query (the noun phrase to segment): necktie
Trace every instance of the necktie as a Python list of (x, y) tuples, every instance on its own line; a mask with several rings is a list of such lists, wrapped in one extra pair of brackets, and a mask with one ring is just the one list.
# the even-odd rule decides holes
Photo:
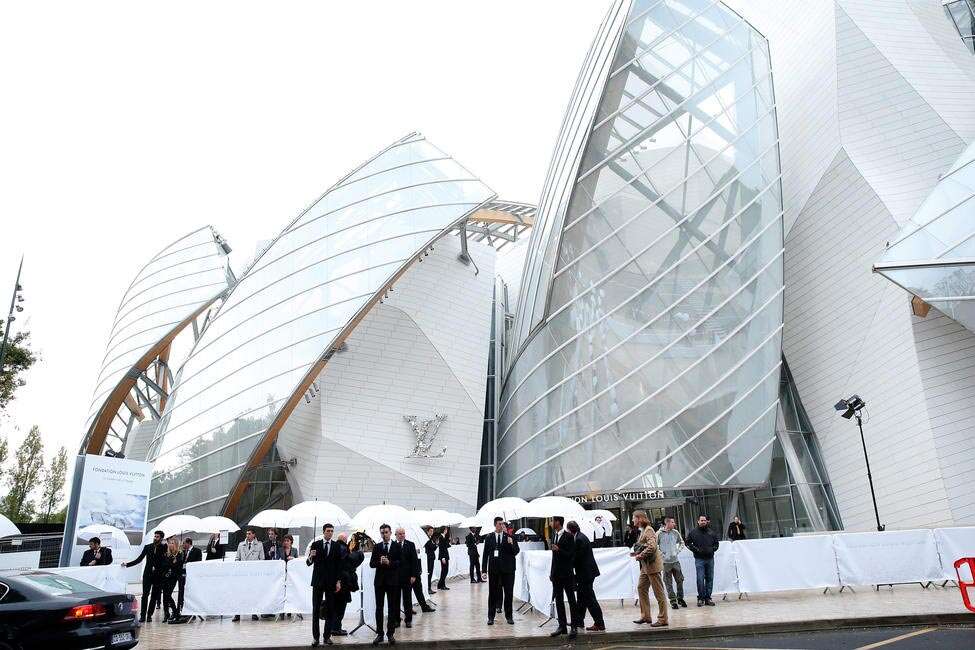
[(497, 536), (497, 546), (500, 547), (501, 545), (501, 536), (499, 533)]
[(384, 553), (387, 553), (388, 555), (388, 549), (389, 547), (388, 542), (384, 542)]
[(329, 555), (330, 546), (330, 542), (326, 541), (325, 546), (324, 553), (326, 557)]

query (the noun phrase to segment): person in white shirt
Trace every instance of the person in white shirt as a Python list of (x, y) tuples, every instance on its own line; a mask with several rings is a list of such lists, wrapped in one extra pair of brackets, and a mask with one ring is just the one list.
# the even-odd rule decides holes
[[(263, 544), (256, 539), (256, 533), (251, 529), (247, 529), (245, 536), (245, 540), (238, 545), (236, 556), (236, 561), (251, 561), (264, 560), (265, 556), (265, 552)], [(239, 622), (240, 616), (239, 614), (233, 617), (233, 622)], [(256, 614), (251, 615), (252, 620), (259, 620)]]
[(612, 534), (613, 530), (611, 522), (605, 520), (601, 515), (596, 515), (594, 523), (593, 546), (597, 548), (608, 547), (612, 545)]

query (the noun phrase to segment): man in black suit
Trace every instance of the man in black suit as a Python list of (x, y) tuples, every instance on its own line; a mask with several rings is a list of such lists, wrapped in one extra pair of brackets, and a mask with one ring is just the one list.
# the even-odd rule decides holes
[(437, 586), (438, 590), (450, 590), (446, 583), (449, 566), (449, 551), (450, 545), (449, 528), (444, 527), (441, 532), (439, 538), (438, 546), (440, 566), (440, 577)]
[(208, 542), (206, 549), (206, 560), (222, 560), (225, 556), (225, 545), (220, 542), (220, 534), (212, 534)]
[(419, 569), (420, 565), (415, 544), (406, 539), (405, 528), (399, 527), (396, 530), (394, 545), (399, 548), (401, 555), (401, 560), (398, 570), (398, 577), (401, 590), (401, 600), (406, 629), (412, 627), (413, 604), (412, 599), (414, 587), (422, 579)]
[(577, 613), (572, 614), (576, 627), (583, 627), (587, 609), (593, 619), (593, 625), (587, 628), (588, 631), (605, 631), (604, 618), (594, 592), (594, 580), (601, 574), (594, 556), (590, 540), (581, 531), (576, 521), (569, 521), (566, 528), (574, 537), (575, 550), (574, 557), (574, 566), (577, 594)]
[(334, 645), (330, 637), (335, 626), (336, 610), (335, 601), (336, 595), (341, 589), (341, 574), (348, 548), (332, 539), (334, 532), (334, 527), (330, 522), (323, 525), (323, 539), (314, 541), (310, 546), (306, 564), (313, 567), (311, 582), (312, 590), (312, 624), (313, 640), (312, 647), (318, 647), (320, 643), (320, 622), (324, 602), (325, 631), (323, 639), (324, 645)]
[(391, 527), (384, 523), (380, 528), (382, 539), (374, 545), (369, 566), (376, 570), (374, 582), (376, 609), (376, 626), (377, 636), (372, 645), (377, 645), (383, 641), (383, 610), (384, 598), (388, 604), (388, 614), (386, 624), (386, 637), (390, 645), (395, 645), (394, 632), (399, 620), (399, 596), (401, 589), (400, 585), (399, 570), (402, 560), (402, 548), (391, 541)]
[(193, 546), (193, 540), (188, 537), (183, 540), (183, 549), (182, 547), (183, 560), (181, 572), (178, 579), (179, 591), (177, 609), (178, 613), (182, 611), (184, 603), (184, 598), (186, 582), (186, 563), (203, 561), (202, 552), (200, 549)]
[(469, 571), (471, 583), (477, 583), (484, 582), (480, 570), (480, 561), (478, 547), (478, 535), (475, 533), (480, 530), (476, 528), (471, 528), (465, 539), (465, 543), (469, 558)]
[(84, 552), (81, 561), (80, 566), (102, 566), (112, 564), (112, 554), (111, 549), (107, 547), (103, 548), (100, 545), (100, 540), (97, 536), (89, 539), (89, 550)]
[(265, 560), (269, 560), (282, 559), (282, 546), (277, 537), (277, 531), (273, 528), (268, 528), (266, 531), (268, 539), (263, 543)]
[[(123, 561), (123, 566), (130, 567), (137, 565), (145, 559), (145, 565), (142, 580), (142, 590), (140, 616), (140, 622), (151, 621), (152, 612), (148, 610), (148, 603), (161, 601), (161, 579), (158, 574), (167, 550), (163, 544), (164, 532), (157, 529), (153, 535), (153, 542), (146, 544), (137, 558), (127, 563)], [(150, 595), (154, 592), (151, 602)]]
[(574, 536), (563, 529), (564, 518), (556, 515), (552, 522), (553, 533), (550, 546), (552, 558), (550, 577), (553, 587), (553, 598), (555, 602), (558, 620), (558, 628), (549, 636), (556, 637), (567, 633), (567, 619), (563, 595), (567, 598), (571, 615), (571, 631), (568, 631), (570, 641), (577, 638), (576, 617), (577, 605), (573, 588), (574, 578)]
[(493, 625), (495, 614), (502, 599), (507, 624), (514, 624), (513, 613), (513, 592), (516, 563), (515, 558), (519, 552), (518, 542), (504, 530), (504, 523), (501, 517), (496, 517), (494, 521), (495, 531), (486, 536), (482, 564), (482, 571), (488, 573), (489, 590), (488, 603), (489, 611), (487, 625)]
[(427, 572), (428, 592), (432, 594), (436, 593), (433, 589), (432, 581), (436, 557), (436, 552), (438, 547), (437, 538), (432, 527), (426, 529), (428, 539), (424, 545), (427, 562)]

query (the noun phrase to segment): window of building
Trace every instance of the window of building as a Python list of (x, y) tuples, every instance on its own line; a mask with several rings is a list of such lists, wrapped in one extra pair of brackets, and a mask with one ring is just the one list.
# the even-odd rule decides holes
[(975, 54), (975, 0), (944, 0), (943, 5), (947, 15), (954, 25), (956, 29), (971, 54)]

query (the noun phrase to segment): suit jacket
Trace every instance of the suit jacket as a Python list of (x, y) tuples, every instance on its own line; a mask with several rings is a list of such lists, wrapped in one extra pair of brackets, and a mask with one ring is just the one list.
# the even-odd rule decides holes
[(206, 548), (206, 559), (209, 560), (223, 559), (225, 556), (225, 545), (218, 542), (209, 542)]
[(394, 543), (401, 547), (401, 561), (398, 570), (399, 585), (409, 585), (411, 576), (419, 580), (421, 576), (420, 567), (420, 563), (415, 544), (409, 540), (404, 540), (402, 544), (394, 540)]
[(185, 565), (188, 563), (202, 561), (202, 553), (201, 549), (195, 547), (191, 547), (188, 552), (184, 550), (180, 550), (183, 557), (183, 564), (181, 574), (182, 578), (186, 576), (186, 572)]
[(238, 545), (236, 556), (236, 561), (253, 561), (265, 559), (265, 553), (262, 543), (256, 540), (252, 542), (248, 542), (245, 540)]
[(472, 533), (468, 533), (465, 539), (465, 543), (467, 547), (468, 555), (476, 561), (477, 561), (479, 556), (478, 549), (478, 538)]
[(574, 541), (575, 549), (573, 561), (576, 578), (578, 582), (591, 584), (600, 573), (599, 569), (592, 550), (592, 545), (589, 539), (581, 532), (576, 534)]
[[(399, 586), (399, 567), (402, 560), (402, 547), (392, 539), (389, 543), (388, 551), (384, 550), (384, 542), (380, 541), (375, 544), (371, 555), (370, 566), (376, 570), (374, 581), (374, 586)], [(380, 559), (385, 556), (389, 558), (389, 564), (383, 566), (380, 562)]]
[(573, 535), (563, 528), (559, 533), (554, 533), (550, 543), (550, 547), (555, 545), (559, 546), (558, 550), (552, 549), (552, 560), (550, 572), (550, 578), (569, 582), (573, 579), (574, 561), (574, 549), (575, 547)]
[(112, 552), (110, 548), (106, 547), (101, 547), (98, 549), (98, 558), (95, 557), (95, 553), (90, 549), (86, 550), (83, 555), (81, 561), (81, 566), (89, 566), (92, 561), (95, 562), (94, 566), (112, 565)]
[(168, 553), (164, 554), (158, 572), (159, 578), (165, 583), (175, 583), (183, 573), (184, 560), (181, 552), (178, 552), (174, 555), (170, 556)]
[(266, 541), (263, 543), (264, 555), (264, 559), (268, 560), (272, 558), (272, 549), (274, 550), (275, 554), (272, 559), (283, 559), (283, 549), (280, 542), (271, 543), (270, 541)]
[(451, 545), (449, 539), (446, 537), (441, 537), (441, 538), (438, 544), (439, 554), (439, 559), (449, 559), (449, 549)]
[(146, 562), (143, 573), (143, 580), (155, 579), (167, 550), (164, 545), (151, 542), (144, 546), (139, 556), (133, 560), (125, 564), (126, 567), (131, 567), (141, 563), (145, 558)]
[(325, 543), (323, 539), (317, 539), (311, 545), (309, 550), (316, 550), (315, 557), (306, 559), (306, 564), (313, 567), (311, 586), (317, 586), (328, 592), (334, 592), (336, 583), (340, 580), (343, 568), (348, 551), (346, 546), (338, 543), (336, 539), (330, 540), (329, 553), (325, 554)]
[[(497, 533), (492, 532), (485, 537), (485, 543), (482, 561), (482, 572), (487, 572), (493, 574), (515, 574), (516, 557), (520, 550), (517, 541), (505, 532), (502, 533), (500, 549), (497, 544)], [(498, 557), (495, 557), (495, 550), (499, 551)]]
[(641, 571), (645, 571), (649, 573), (659, 573), (663, 571), (663, 563), (662, 554), (658, 549), (657, 537), (651, 525), (647, 525), (642, 531), (636, 543), (643, 546), (643, 548), (636, 558), (640, 563)]
[(434, 559), (438, 547), (436, 542), (431, 536), (424, 545), (425, 552), (429, 559)]

